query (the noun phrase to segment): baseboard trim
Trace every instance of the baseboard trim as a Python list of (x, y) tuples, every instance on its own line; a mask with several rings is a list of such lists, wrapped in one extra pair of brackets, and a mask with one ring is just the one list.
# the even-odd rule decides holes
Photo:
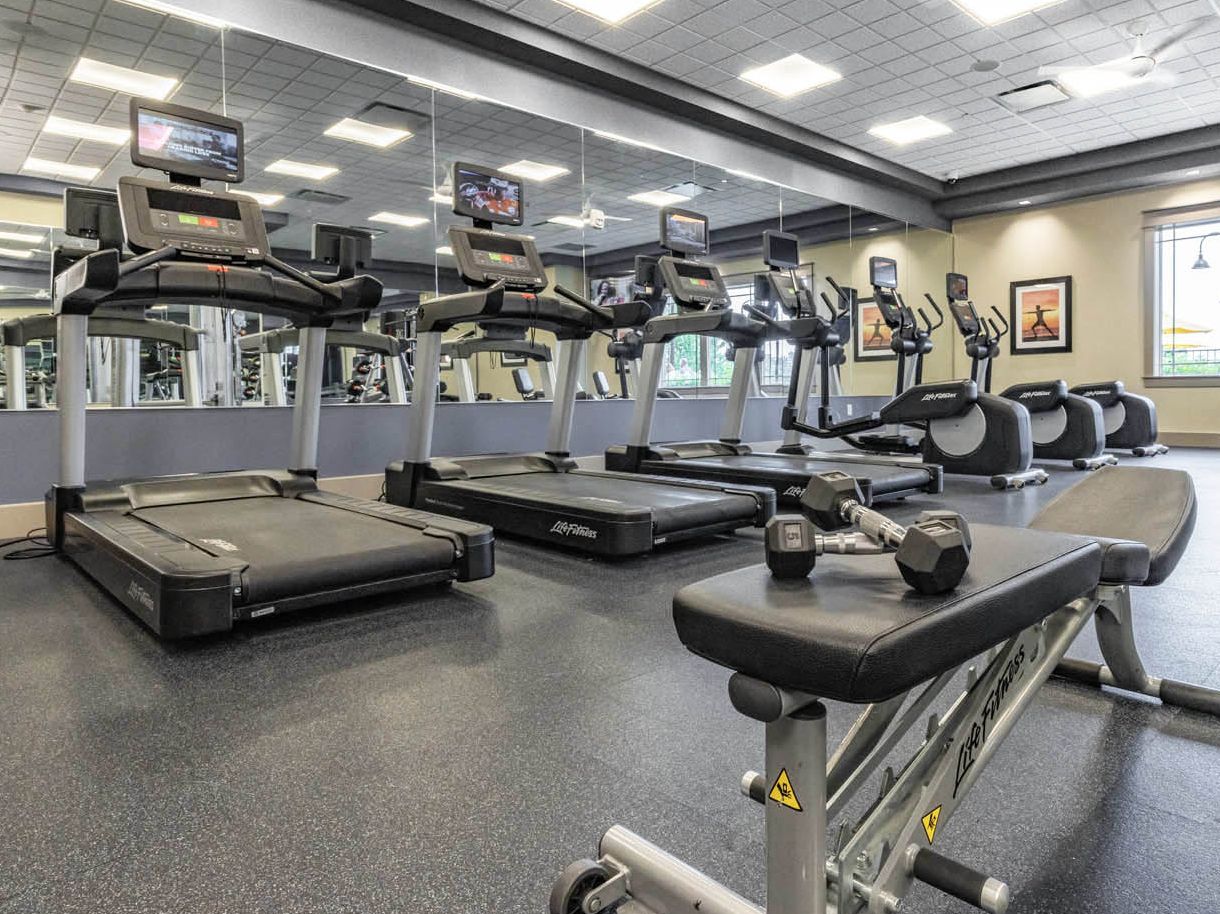
[[(45, 524), (44, 502), (37, 502), (0, 505), (0, 539), (12, 539), (25, 536), (30, 530), (43, 528)], [(380, 496), (385, 477), (382, 473), (366, 475), (338, 477), (325, 477), (320, 480), (320, 487), (327, 491), (362, 498), (376, 499)]]
[(1220, 448), (1220, 434), (1199, 432), (1165, 432), (1158, 435), (1159, 442), (1171, 446), (1207, 448)]

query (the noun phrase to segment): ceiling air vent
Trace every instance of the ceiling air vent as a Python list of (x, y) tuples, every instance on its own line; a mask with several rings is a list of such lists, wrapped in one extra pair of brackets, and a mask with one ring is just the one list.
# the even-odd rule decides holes
[(664, 188), (665, 191), (692, 199), (706, 192), (715, 192), (716, 188), (699, 184), (692, 181), (687, 181)]
[(347, 196), (306, 188), (290, 193), (288, 197), (313, 203), (332, 205), (349, 202), (351, 198)]
[(1052, 79), (1039, 82), (1001, 93), (997, 97), (997, 101), (1013, 113), (1021, 113), (1066, 101), (1070, 98)]
[(570, 242), (566, 242), (554, 246), (556, 250), (560, 250), (581, 253), (592, 249), (597, 246)]

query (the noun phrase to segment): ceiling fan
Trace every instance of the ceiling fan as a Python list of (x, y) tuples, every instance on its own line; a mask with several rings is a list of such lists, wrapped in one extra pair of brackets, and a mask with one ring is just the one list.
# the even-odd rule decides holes
[(1186, 24), (1153, 47), (1145, 47), (1145, 40), (1150, 28), (1146, 20), (1136, 20), (1128, 25), (1127, 34), (1133, 41), (1132, 51), (1129, 55), (1099, 64), (1071, 64), (1044, 66), (1039, 69), (1039, 75), (1051, 77), (1070, 93), (1084, 98), (1144, 81), (1168, 83), (1173, 81), (1172, 74), (1158, 69), (1160, 62), (1170, 55), (1175, 48), (1206, 25), (1215, 21), (1212, 17), (1205, 17)]

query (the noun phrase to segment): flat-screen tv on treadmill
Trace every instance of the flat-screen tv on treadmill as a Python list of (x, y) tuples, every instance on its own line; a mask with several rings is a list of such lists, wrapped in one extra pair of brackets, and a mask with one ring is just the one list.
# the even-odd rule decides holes
[(870, 283), (873, 287), (894, 290), (898, 289), (897, 261), (891, 258), (874, 256), (869, 258)]
[(166, 172), (176, 176), (232, 183), (241, 182), (244, 176), (243, 126), (239, 121), (211, 113), (165, 103), (133, 98), (129, 107), (132, 136), (131, 159), (138, 166)]
[(518, 226), (524, 223), (524, 204), (523, 185), (521, 181), (507, 174), (460, 162), (453, 165), (453, 214), (482, 222)]
[(790, 270), (798, 268), (800, 264), (799, 249), (799, 239), (796, 235), (775, 231), (768, 230), (763, 233), (763, 260), (767, 266), (780, 270)]
[(687, 254), (706, 254), (709, 249), (708, 217), (695, 212), (668, 207), (661, 210), (660, 217), (660, 240), (663, 247), (672, 252)]

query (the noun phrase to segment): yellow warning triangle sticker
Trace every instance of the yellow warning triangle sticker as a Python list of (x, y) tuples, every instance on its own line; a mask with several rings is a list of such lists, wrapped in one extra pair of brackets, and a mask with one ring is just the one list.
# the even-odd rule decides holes
[(769, 798), (773, 801), (799, 812), (803, 810), (797, 797), (786, 769), (781, 770), (769, 793)]
[(933, 841), (938, 824), (942, 806), (939, 805), (922, 817), (921, 821), (928, 840), (930, 845)]

